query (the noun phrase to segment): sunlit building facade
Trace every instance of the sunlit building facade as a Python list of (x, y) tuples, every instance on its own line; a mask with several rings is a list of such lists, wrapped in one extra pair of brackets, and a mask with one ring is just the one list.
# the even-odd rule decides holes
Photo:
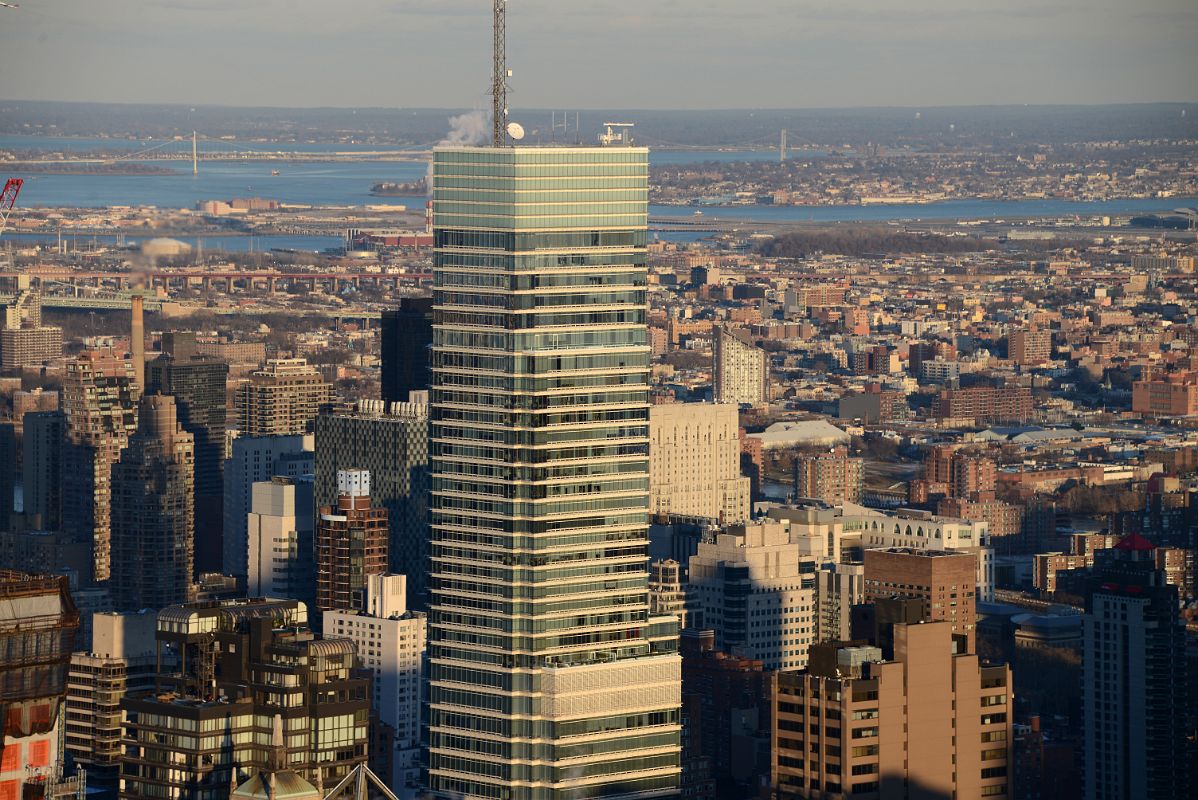
[(431, 432), (430, 680), (427, 784), (434, 796), (551, 800), (672, 796), (678, 786), (680, 678), (676, 617), (650, 617), (647, 580), (648, 435), (648, 345), (646, 321), (647, 149), (621, 148), (442, 147), (434, 155), (435, 292)]

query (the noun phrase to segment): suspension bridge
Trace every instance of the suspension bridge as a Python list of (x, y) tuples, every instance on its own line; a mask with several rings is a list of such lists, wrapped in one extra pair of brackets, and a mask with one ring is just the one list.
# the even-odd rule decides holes
[(192, 136), (177, 136), (130, 151), (90, 153), (23, 159), (13, 163), (19, 165), (113, 165), (123, 163), (165, 161), (191, 161), (193, 173), (197, 175), (202, 161), (270, 161), (293, 162), (330, 161), (428, 161), (432, 150), (426, 147), (367, 150), (313, 150), (277, 148), (273, 150), (263, 146), (248, 146), (220, 137), (207, 137), (193, 131)]

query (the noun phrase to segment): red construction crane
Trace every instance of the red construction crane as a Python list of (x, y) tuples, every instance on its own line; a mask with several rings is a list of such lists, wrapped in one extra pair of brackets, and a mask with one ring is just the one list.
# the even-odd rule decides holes
[(9, 178), (6, 182), (2, 192), (0, 192), (0, 237), (6, 231), (8, 220), (23, 185), (23, 179), (17, 178)]

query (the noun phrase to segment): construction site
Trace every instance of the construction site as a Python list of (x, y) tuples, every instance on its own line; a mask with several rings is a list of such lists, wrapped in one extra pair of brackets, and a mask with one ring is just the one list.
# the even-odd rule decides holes
[(83, 798), (86, 786), (86, 776), (83, 772), (65, 781), (61, 773), (64, 730), (64, 699), (71, 655), (80, 623), (80, 614), (70, 596), (67, 577), (29, 574), (0, 569), (0, 714), (4, 726), (0, 754), (0, 797), (27, 800), (73, 796)]

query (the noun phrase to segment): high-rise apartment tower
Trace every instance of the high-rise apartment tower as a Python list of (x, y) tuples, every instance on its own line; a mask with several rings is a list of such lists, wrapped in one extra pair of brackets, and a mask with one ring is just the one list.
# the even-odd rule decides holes
[(319, 610), (359, 610), (364, 608), (367, 576), (387, 573), (388, 515), (386, 509), (373, 506), (370, 494), (370, 472), (365, 470), (342, 470), (337, 473), (338, 494), (335, 505), (320, 507), (315, 531), (316, 603)]
[(1087, 582), (1083, 622), (1082, 695), (1084, 721), (1084, 797), (1088, 800), (1145, 800), (1194, 796), (1194, 757), (1188, 723), (1193, 695), (1192, 678), (1187, 674), (1185, 623), (1180, 619), (1177, 588), (1167, 584), (1165, 572), (1156, 567), (1152, 544), (1136, 533), (1122, 538), (1108, 558), (1099, 560)]
[(194, 437), (179, 425), (174, 398), (166, 395), (146, 395), (140, 400), (138, 429), (112, 470), (112, 565), (110, 590), (117, 610), (159, 609), (192, 599), (194, 563)]
[(748, 404), (752, 405), (769, 402), (769, 359), (767, 353), (756, 346), (747, 331), (739, 328), (721, 327), (716, 328), (713, 351), (713, 398), (718, 403)]
[(218, 571), (222, 568), (223, 484), (223, 468), (227, 419), (226, 382), (229, 370), (228, 364), (219, 358), (198, 353), (196, 349), (196, 335), (192, 332), (168, 332), (163, 334), (163, 354), (145, 366), (148, 394), (159, 393), (174, 396), (180, 425), (195, 438), (195, 554), (197, 569), (202, 572)]
[(65, 531), (78, 541), (90, 542), (93, 547), (94, 562), (91, 579), (99, 583), (108, 580), (111, 566), (111, 470), (137, 426), (137, 402), (141, 394), (131, 361), (108, 349), (85, 352), (67, 363), (63, 384), (62, 407), (67, 424), (61, 462), (62, 523)]
[(319, 371), (302, 358), (268, 360), (264, 368), (253, 372), (247, 381), (237, 387), (235, 397), (238, 425), (241, 435), (258, 437), (273, 435), (300, 435), (312, 432), (313, 422), (323, 405), (332, 401), (333, 395), (332, 386), (324, 380)]

